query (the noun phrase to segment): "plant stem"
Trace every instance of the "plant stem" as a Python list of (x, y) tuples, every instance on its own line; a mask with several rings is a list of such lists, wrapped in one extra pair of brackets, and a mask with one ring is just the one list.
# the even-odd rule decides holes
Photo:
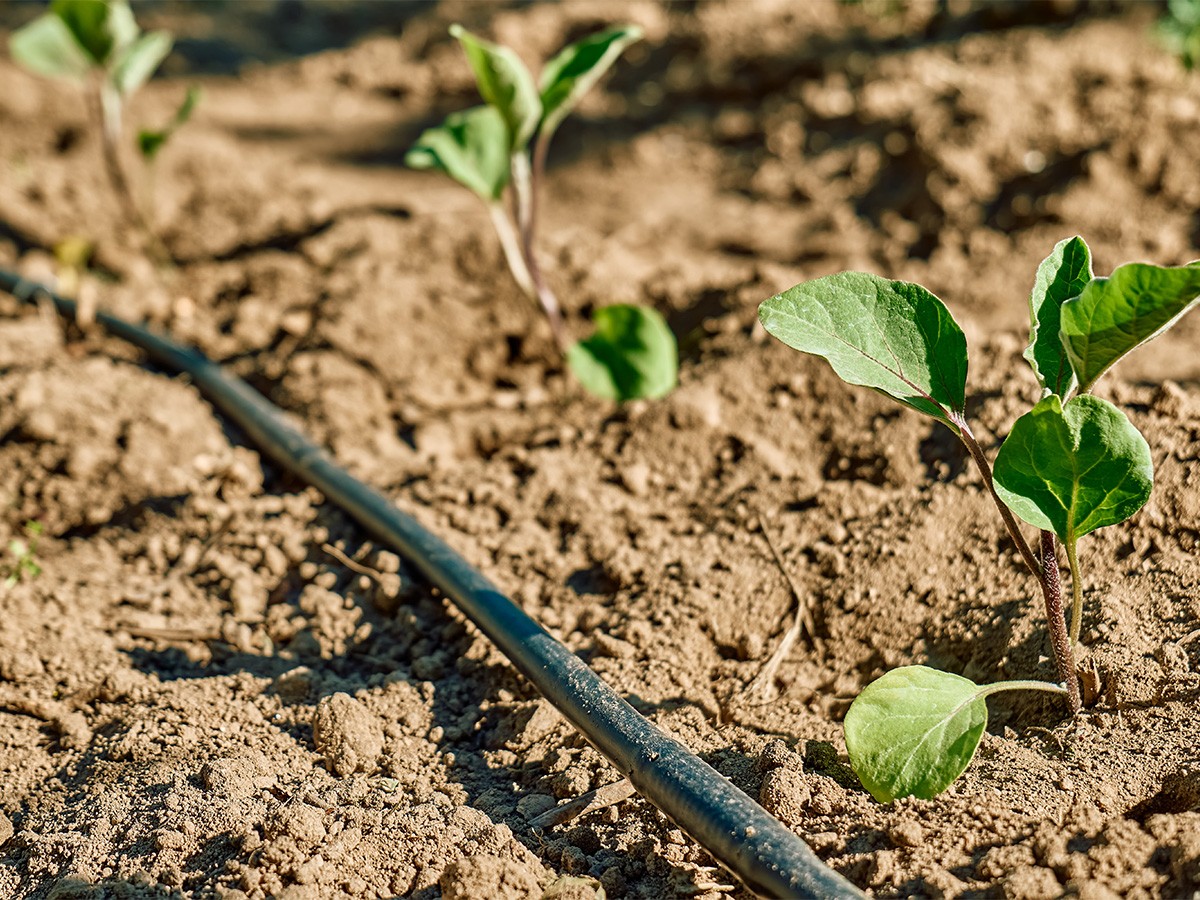
[(523, 150), (512, 154), (511, 164), (517, 221), (524, 259), (532, 281), (533, 291), (548, 321), (556, 343), (564, 354), (572, 343), (566, 331), (558, 300), (544, 278), (537, 260), (534, 248), (536, 216), (536, 206), (535, 187), (529, 157)]
[(535, 297), (536, 293), (532, 278), (526, 265), (517, 234), (501, 203), (495, 201), (488, 204), (488, 210), (501, 245), (506, 261), (515, 280), (522, 291), (531, 297)]
[(983, 697), (1004, 691), (1013, 690), (1038, 690), (1061, 694), (1069, 694), (1069, 688), (1063, 685), (1033, 680), (1019, 680), (1017, 681), (1008, 681), (982, 686), (976, 696)]
[(1069, 710), (1073, 716), (1078, 714), (1081, 708), (1079, 680), (1075, 670), (1071, 643), (1068, 636), (1064, 614), (1061, 580), (1056, 552), (1056, 540), (1053, 532), (1041, 531), (1040, 539), (1042, 556), (1041, 567), (1042, 575), (1040, 579), (1044, 596), (1046, 613), (1051, 642), (1059, 677), (1065, 685)]
[(975, 463), (1014, 543), (1019, 551), (1029, 571), (1037, 578), (1042, 578), (1042, 570), (1011, 511), (1000, 498), (995, 489), (991, 469), (986, 457), (963, 416), (952, 413), (952, 419), (959, 429), (960, 437)]
[(101, 79), (92, 95), (93, 101), (93, 113), (100, 125), (104, 163), (108, 178), (127, 221), (135, 227), (143, 239), (146, 251), (154, 263), (161, 266), (169, 265), (170, 256), (144, 216), (137, 202), (121, 159), (119, 146), (122, 133), (122, 103), (120, 93), (105, 80)]
[(1078, 646), (1080, 637), (1083, 605), (1082, 584), (1077, 555), (1077, 539), (1072, 537), (1065, 542), (1069, 566), (1073, 599), (1070, 626), (1070, 639), (1072, 647)]
[(539, 133), (534, 145), (530, 175), (530, 194), (532, 199), (527, 224), (531, 244), (536, 233), (537, 227), (537, 200), (544, 175), (549, 143), (552, 132), (546, 132), (543, 128)]

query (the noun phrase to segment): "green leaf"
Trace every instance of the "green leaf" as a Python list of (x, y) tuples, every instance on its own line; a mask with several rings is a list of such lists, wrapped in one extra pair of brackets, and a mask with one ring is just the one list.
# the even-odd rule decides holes
[(1040, 529), (1053, 531), (1065, 544), (1101, 527), (1122, 522), (1140, 509), (1151, 494), (1154, 468), (1147, 443), (1135, 426), (1111, 403), (1090, 395), (1079, 395), (1062, 405), (1057, 395), (1049, 395), (1017, 421), (998, 453), (993, 473), (997, 494), (1018, 517)]
[(987, 723), (986, 690), (963, 677), (922, 666), (910, 666), (891, 670), (864, 689), (852, 704), (844, 720), (846, 746), (853, 769), (869, 792), (882, 803), (910, 795), (929, 800), (947, 788), (969, 766)]
[(11, 55), (16, 62), (31, 72), (46, 77), (80, 81), (85, 78), (93, 63), (60, 18), (52, 14), (46, 14), (36, 19), (12, 34), (9, 44)]
[(634, 24), (612, 28), (588, 37), (566, 47), (545, 65), (540, 79), (541, 101), (543, 109), (542, 122), (543, 135), (548, 139), (561, 122), (577, 105), (580, 100), (612, 65), (628, 45), (642, 39), (643, 30)]
[(137, 36), (137, 27), (127, 3), (122, 0), (111, 2), (104, 0), (53, 0), (50, 10), (64, 23), (79, 45), (97, 66), (105, 67), (114, 52), (122, 49)]
[(1058, 242), (1048, 257), (1039, 266), (1030, 299), (1031, 326), (1030, 343), (1024, 354), (1043, 388), (1065, 399), (1075, 387), (1076, 380), (1060, 336), (1060, 308), (1064, 302), (1079, 295), (1093, 277), (1090, 250), (1080, 236)]
[(484, 100), (499, 111), (508, 129), (508, 147), (511, 153), (523, 149), (536, 129), (542, 113), (541, 101), (531, 74), (514, 51), (506, 47), (482, 40), (457, 24), (450, 27), (450, 33), (459, 40), (474, 72), (480, 93)]
[(487, 202), (499, 199), (510, 177), (507, 129), (500, 113), (492, 106), (480, 106), (449, 115), (442, 125), (425, 131), (405, 157), (405, 164), (415, 169), (435, 169), (443, 172), (470, 189)]
[(949, 425), (956, 433), (965, 403), (967, 352), (964, 334), (941, 301), (920, 285), (885, 279), (866, 273), (844, 272), (800, 284), (761, 303), (758, 314), (767, 332), (792, 348), (826, 358), (845, 382), (872, 388)]
[(1082, 391), (1088, 391), (1107, 370), (1126, 354), (1165, 331), (1200, 300), (1200, 261), (1179, 267), (1163, 267), (1142, 263), (1132, 263), (1120, 266), (1107, 278), (1096, 278), (1089, 282), (1078, 297), (1065, 302), (1061, 309), (1061, 339)]
[(188, 121), (203, 95), (202, 89), (194, 85), (189, 87), (180, 106), (169, 123), (160, 130), (143, 130), (138, 133), (137, 142), (139, 150), (145, 159), (152, 161), (168, 140), (172, 137), (176, 130)]
[(155, 31), (143, 35), (121, 52), (111, 70), (111, 76), (113, 83), (122, 96), (128, 96), (133, 93), (146, 82), (170, 52), (173, 44), (173, 37), (166, 31)]
[(667, 394), (676, 384), (678, 363), (676, 339), (662, 316), (653, 309), (629, 305), (613, 305), (595, 310), (593, 316), (595, 331), (591, 336), (572, 345), (566, 354), (568, 365), (585, 388), (594, 395), (606, 399), (621, 401), (639, 398), (656, 398)]

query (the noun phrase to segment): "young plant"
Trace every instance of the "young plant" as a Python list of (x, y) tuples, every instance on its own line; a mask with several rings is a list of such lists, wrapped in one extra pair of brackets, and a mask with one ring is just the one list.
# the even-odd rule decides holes
[[(1089, 392), (1120, 358), (1165, 331), (1200, 300), (1200, 262), (1176, 268), (1134, 263), (1118, 267), (1110, 277), (1093, 277), (1089, 247), (1077, 236), (1059, 243), (1040, 265), (1030, 299), (1031, 339), (1025, 354), (1043, 390), (1040, 401), (1016, 421), (997, 454), (994, 473), (965, 416), (967, 353), (964, 334), (941, 301), (921, 286), (848, 271), (803, 283), (760, 304), (760, 318), (767, 331), (794, 349), (824, 357), (847, 383), (869, 387), (941, 422), (964, 442), (1022, 559), (1041, 587), (1059, 683), (1011, 681), (980, 686), (963, 677), (917, 665), (890, 671), (866, 688), (853, 703), (845, 718), (845, 738), (852, 765), (866, 788), (883, 803), (902, 796), (932, 797), (950, 785), (969, 764), (987, 722), (986, 696), (1003, 690), (1034, 689), (1062, 694), (1073, 716), (1083, 704), (1074, 656), (1083, 613), (1083, 581), (1078, 558), (1078, 539), (1097, 529), (1125, 521), (1146, 503), (1153, 483), (1152, 463), (1147, 442), (1119, 409)], [(1068, 631), (1056, 547), (1064, 544), (1071, 576), (1072, 604)], [(1037, 554), (1023, 535), (1017, 518), (1039, 529)]]
[(36, 559), (38, 541), (42, 531), (42, 525), (34, 520), (25, 524), (25, 539), (15, 538), (8, 543), (8, 551), (15, 561), (7, 567), (7, 574), (3, 583), (5, 589), (10, 589), (23, 579), (31, 579), (40, 575), (42, 570)]
[(675, 385), (677, 373), (677, 342), (662, 317), (654, 309), (632, 305), (612, 305), (594, 312), (594, 334), (581, 341), (572, 341), (563, 319), (560, 303), (544, 277), (537, 255), (538, 198), (550, 142), (560, 124), (627, 47), (642, 37), (640, 28), (630, 25), (611, 28), (569, 45), (545, 65), (538, 84), (513, 50), (487, 41), (456, 25), (450, 29), (465, 51), (486, 105), (451, 114), (442, 125), (425, 131), (405, 158), (411, 168), (439, 170), (473, 191), (486, 204), (511, 274), (522, 291), (539, 304), (568, 366), (587, 390), (600, 397), (619, 401), (666, 395)]
[[(165, 263), (167, 255), (141, 209), (122, 160), (120, 149), (123, 134), (124, 108), (130, 97), (146, 82), (170, 52), (174, 40), (167, 31), (141, 32), (126, 0), (52, 0), (49, 11), (14, 33), (10, 39), (10, 50), (14, 60), (35, 74), (79, 83), (87, 91), (92, 116), (99, 131), (106, 173), (126, 219), (140, 232), (150, 253)], [(137, 144), (142, 157), (149, 164), (176, 129), (190, 117), (200, 94), (192, 87), (171, 121), (163, 129), (140, 132)]]
[(1200, 0), (1167, 0), (1166, 11), (1158, 23), (1158, 31), (1161, 38), (1170, 50), (1175, 54), (1186, 69), (1191, 70), (1200, 62)]

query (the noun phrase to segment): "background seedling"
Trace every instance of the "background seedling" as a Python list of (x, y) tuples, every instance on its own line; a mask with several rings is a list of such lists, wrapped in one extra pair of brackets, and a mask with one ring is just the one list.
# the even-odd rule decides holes
[[(866, 688), (851, 706), (845, 721), (846, 746), (856, 772), (873, 796), (885, 802), (901, 796), (933, 797), (955, 780), (971, 760), (987, 722), (986, 696), (1003, 690), (1034, 689), (1063, 694), (1073, 715), (1082, 707), (1074, 656), (1083, 614), (1082, 575), (1078, 558), (1078, 539), (1098, 528), (1123, 522), (1146, 504), (1154, 481), (1148, 443), (1118, 408), (1088, 392), (1118, 360), (1167, 329), (1200, 300), (1200, 262), (1175, 268), (1136, 263), (1119, 266), (1109, 278), (1094, 278), (1087, 243), (1077, 237), (1060, 242), (1038, 269), (1030, 300), (1031, 338), (1025, 354), (1042, 388), (1043, 399), (1016, 421), (997, 455), (994, 474), (964, 415), (967, 356), (964, 334), (941, 301), (921, 286), (849, 271), (800, 284), (760, 304), (760, 318), (767, 331), (793, 348), (825, 358), (846, 382), (869, 387), (940, 421), (963, 441), (1024, 561), (1041, 586), (1060, 684), (1014, 680), (981, 686), (959, 676), (916, 665), (891, 671)], [(1071, 573), (1072, 607), (1068, 632), (1056, 546), (1063, 542)], [(1018, 518), (1040, 529), (1037, 555), (1023, 536)]]
[(616, 400), (661, 396), (674, 388), (677, 372), (676, 340), (661, 316), (651, 308), (632, 305), (614, 305), (596, 310), (594, 334), (582, 341), (573, 342), (564, 323), (559, 301), (544, 277), (536, 252), (539, 186), (543, 178), (549, 144), (559, 125), (627, 47), (642, 37), (641, 29), (631, 25), (607, 29), (568, 46), (545, 65), (538, 84), (512, 49), (482, 40), (456, 24), (450, 29), (465, 51), (486, 105), (451, 114), (441, 126), (425, 131), (405, 158), (411, 168), (440, 170), (473, 191), (487, 206), (508, 266), (521, 291), (538, 302), (569, 367), (587, 390), (600, 397)]
[[(131, 96), (149, 79), (172, 49), (173, 39), (167, 31), (141, 32), (126, 0), (53, 0), (49, 11), (14, 33), (10, 39), (10, 50), (14, 60), (35, 74), (76, 82), (86, 89), (93, 118), (99, 131), (106, 173), (126, 218), (140, 232), (150, 252), (162, 263), (168, 257), (141, 209), (122, 160), (121, 145), (124, 128), (124, 107)], [(190, 116), (199, 97), (198, 89), (190, 89), (172, 120), (163, 129), (140, 132), (137, 144), (144, 161), (151, 163), (165, 142)]]
[(12, 561), (7, 567), (7, 574), (3, 582), (5, 589), (10, 589), (22, 580), (36, 578), (42, 570), (36, 559), (38, 542), (43, 529), (39, 522), (31, 521), (26, 523), (24, 530), (25, 537), (11, 539), (7, 549)]
[(1159, 34), (1168, 47), (1179, 59), (1186, 69), (1192, 70), (1200, 60), (1200, 0), (1168, 0), (1166, 12), (1158, 24)]

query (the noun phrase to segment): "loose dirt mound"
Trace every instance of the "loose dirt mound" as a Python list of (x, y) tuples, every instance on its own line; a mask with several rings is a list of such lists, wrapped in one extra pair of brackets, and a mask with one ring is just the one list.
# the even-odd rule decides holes
[[(1199, 318), (1192, 318), (1101, 386), (1149, 437), (1159, 481), (1150, 504), (1130, 523), (1086, 539), (1086, 642), (1114, 690), (1073, 723), (1051, 702), (998, 699), (976, 763), (943, 798), (878, 806), (845, 769), (839, 722), (854, 694), (888, 667), (921, 661), (983, 680), (1053, 676), (1038, 597), (962, 452), (942, 427), (840, 383), (825, 367), (766, 339), (754, 322), (757, 302), (800, 279), (854, 267), (928, 284), (966, 325), (973, 358), (971, 418), (992, 450), (1037, 389), (1019, 354), (1033, 269), (1057, 239), (1079, 232), (1093, 245), (1102, 273), (1130, 258), (1177, 264), (1199, 255), (1200, 93), (1149, 37), (1149, 8), (1085, 4), (868, 4), (706, 3), (691, 7), (577, 2), (512, 10), (467, 3), (333, 17), (339, 48), (279, 62), (289, 45), (310, 50), (311, 18), (287, 28), (248, 7), (231, 18), (145, 9), (144, 18), (236, 53), (283, 33), (268, 65), (211, 75), (225, 55), (149, 87), (133, 118), (161, 121), (192, 79), (207, 91), (197, 118), (163, 154), (156, 203), (178, 270), (158, 276), (138, 261), (101, 174), (80, 96), (0, 62), (0, 263), (50, 277), (54, 242), (81, 233), (98, 247), (85, 288), (121, 315), (150, 318), (248, 378), (350, 467), (437, 530), (645, 712), (752, 794), (855, 882), (879, 896), (1180, 897), (1200, 889), (1200, 569)], [(744, 896), (693, 842), (638, 797), (546, 831), (531, 819), (618, 776), (457, 613), (327, 503), (265, 462), (186, 385), (146, 368), (124, 346), (0, 299), (0, 548), (38, 521), (40, 574), (0, 591), (0, 897), (535, 897), (562, 876), (592, 875), (612, 897)], [(665, 400), (617, 408), (586, 398), (562, 371), (546, 329), (507, 278), (484, 210), (458, 187), (399, 168), (405, 147), (444, 112), (473, 103), (471, 76), (444, 28), (459, 19), (536, 59), (605, 22), (637, 20), (649, 34), (560, 135), (547, 187), (545, 258), (578, 334), (595, 304), (649, 302), (667, 314), (685, 350), (680, 389)], [(816, 623), (764, 690), (754, 679), (792, 619), (792, 579)]]

